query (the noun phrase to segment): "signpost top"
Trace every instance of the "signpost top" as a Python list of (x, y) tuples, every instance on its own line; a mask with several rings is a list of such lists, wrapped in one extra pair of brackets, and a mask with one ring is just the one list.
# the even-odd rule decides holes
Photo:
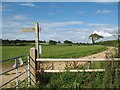
[[(22, 32), (34, 32), (35, 30), (35, 28), (22, 28)], [(40, 33), (41, 29), (39, 26), (39, 31)]]
[(37, 58), (39, 58), (39, 32), (41, 31), (41, 27), (39, 27), (39, 23), (37, 22), (35, 22), (35, 27), (33, 28), (22, 28), (22, 32), (33, 32), (34, 31), (36, 35), (35, 42), (35, 47), (37, 51)]
[(39, 23), (37, 22), (35, 22), (35, 27), (33, 28), (22, 28), (22, 32), (35, 32), (33, 31), (37, 30), (41, 31), (41, 27), (39, 27)]

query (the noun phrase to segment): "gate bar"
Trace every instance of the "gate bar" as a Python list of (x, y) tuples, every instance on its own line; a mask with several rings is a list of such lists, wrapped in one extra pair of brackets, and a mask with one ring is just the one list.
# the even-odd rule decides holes
[(47, 62), (47, 61), (52, 62), (69, 62), (67, 61), (71, 62), (76, 61), (82, 62), (95, 61), (120, 61), (120, 58), (112, 58), (106, 59), (108, 58), (104, 59), (105, 58), (101, 59), (97, 59), (91, 58), (92, 59), (87, 58), (89, 59), (81, 58), (66, 58), (62, 59), (58, 58), (37, 58), (36, 61)]

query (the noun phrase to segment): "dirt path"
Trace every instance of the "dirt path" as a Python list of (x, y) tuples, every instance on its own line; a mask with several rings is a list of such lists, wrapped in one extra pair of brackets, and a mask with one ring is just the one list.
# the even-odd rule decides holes
[[(13, 78), (16, 77), (16, 70), (12, 70), (14, 71), (11, 71), (1, 76), (0, 77), (0, 87), (2, 85)], [(18, 70), (18, 75), (27, 70), (27, 65), (23, 67), (20, 67)], [(27, 72), (25, 73), (21, 76), (17, 79), (20, 80), (21, 80), (21, 81), (25, 79), (27, 76)], [(15, 85), (16, 80), (15, 78), (12, 82), (11, 80), (11, 84), (8, 84), (4, 87), (9, 87), (11, 85), (15, 86), (16, 84)], [(11, 66), (10, 64), (6, 69), (3, 69), (6, 71), (13, 68)], [(3, 70), (2, 72), (4, 72)], [(2, 68), (3, 68), (3, 67), (2, 66)]]
[(108, 50), (95, 54), (93, 54), (88, 56), (82, 57), (85, 58), (106, 58), (106, 54), (108, 54), (113, 53), (111, 54), (115, 53), (114, 49), (116, 48), (114, 47), (108, 47), (107, 46)]
[[(106, 58), (106, 53), (114, 53), (114, 49), (113, 51), (114, 47), (108, 47), (107, 46), (108, 50), (95, 54), (83, 57), (81, 58), (91, 58), (89, 59), (96, 58)], [(64, 62), (56, 62), (55, 61), (54, 66), (55, 67), (51, 68), (53, 64), (51, 63), (47, 63), (43, 64), (43, 67), (46, 67), (46, 69), (54, 69), (52, 68), (56, 69), (60, 69), (58, 70), (63, 69), (64, 69), (66, 65), (66, 63)], [(0, 86), (6, 82), (7, 81), (13, 78), (14, 76), (15, 78), (16, 73), (15, 75), (15, 70), (14, 70), (10, 72), (5, 75), (2, 75), (2, 78), (0, 75)], [(13, 65), (9, 65), (6, 67), (7, 66), (0, 67), (0, 69), (3, 68), (2, 70), (5, 71), (13, 67), (11, 66)], [(25, 67), (27, 70), (27, 66), (26, 65), (23, 69), (23, 67), (19, 68), (18, 74), (19, 72), (19, 74), (25, 71)], [(26, 78), (27, 74), (27, 71), (24, 75), (19, 78), (19, 80), (24, 80)], [(72, 62), (68, 63), (72, 65), (74, 63)], [(82, 64), (86, 62), (81, 62), (78, 64)]]

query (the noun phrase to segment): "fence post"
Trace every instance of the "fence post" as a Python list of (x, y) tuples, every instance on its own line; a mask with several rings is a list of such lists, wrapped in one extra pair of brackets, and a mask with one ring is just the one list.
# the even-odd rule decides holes
[(36, 69), (37, 71), (37, 61), (36, 63), (37, 55), (37, 50), (35, 48), (31, 48), (30, 51), (30, 67), (31, 65), (30, 70), (32, 74), (31, 75), (31, 85), (35, 85), (37, 82), (36, 76), (37, 72)]
[(76, 69), (77, 67), (77, 62), (75, 61), (73, 61), (73, 68)]
[(18, 89), (18, 59), (15, 59), (15, 63), (16, 67), (15, 65), (16, 69), (16, 89)]
[(92, 68), (91, 67), (91, 61), (88, 61), (88, 69)]
[(30, 80), (31, 82), (30, 77), (30, 56), (28, 56), (28, 86), (29, 88), (31, 83)]

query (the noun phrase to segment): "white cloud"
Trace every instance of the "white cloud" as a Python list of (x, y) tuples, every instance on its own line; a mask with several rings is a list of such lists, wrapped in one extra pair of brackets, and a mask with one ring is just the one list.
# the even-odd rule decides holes
[(111, 34), (106, 32), (100, 31), (94, 31), (93, 34), (95, 33), (104, 37), (111, 37), (113, 35)]
[(32, 3), (23, 3), (18, 5), (27, 6), (34, 7), (36, 5)]
[(90, 23), (87, 25), (92, 26), (98, 27), (99, 25), (99, 27), (104, 26), (109, 26), (111, 24), (100, 24), (94, 23)]
[(16, 15), (12, 18), (15, 20), (27, 20), (28, 18), (22, 15)]
[[(44, 27), (53, 28), (66, 26), (77, 25), (82, 25), (91, 26), (93, 28), (98, 27), (96, 28), (108, 30), (115, 29), (113, 28), (108, 28), (106, 27), (110, 27), (114, 26), (111, 24), (97, 23), (91, 23), (80, 21), (68, 21), (66, 22), (50, 22), (42, 23), (41, 26)], [(50, 13), (51, 15), (54, 13)], [(101, 28), (101, 27), (102, 27), (103, 28)]]
[(40, 34), (42, 40), (50, 40), (51, 39), (63, 41), (66, 40), (70, 40), (76, 42), (88, 42), (85, 40), (89, 38), (87, 37), (89, 33), (85, 31), (82, 31), (86, 29), (82, 28), (84, 29), (82, 30), (78, 28), (72, 29), (74, 28), (53, 28), (55, 29), (50, 28), (47, 30), (43, 28), (43, 31), (41, 32), (41, 36)]
[(84, 24), (84, 22), (78, 21), (69, 21), (67, 22), (54, 22), (46, 23), (42, 23), (42, 27), (46, 27), (51, 28), (59, 27), (72, 25), (79, 25)]
[(102, 9), (104, 10), (98, 10), (94, 13), (99, 14), (107, 14), (111, 13), (111, 11), (107, 9)]
[[(29, 22), (25, 21), (24, 22), (16, 21), (12, 19), (13, 20), (10, 19), (6, 20), (8, 19), (4, 19), (2, 27), (3, 27), (2, 30), (2, 38), (7, 39), (22, 39), (31, 40), (29, 39), (34, 40), (34, 33), (33, 32), (31, 33), (26, 33), (22, 32), (22, 28), (27, 27), (27, 26)], [(32, 27), (32, 25), (28, 26), (31, 27)], [(32, 23), (31, 20), (30, 23)]]
[(100, 27), (96, 29), (100, 31), (105, 31), (109, 32), (114, 31), (118, 31), (118, 28), (116, 27)]
[(79, 38), (84, 39), (86, 38), (86, 36), (82, 36)]

